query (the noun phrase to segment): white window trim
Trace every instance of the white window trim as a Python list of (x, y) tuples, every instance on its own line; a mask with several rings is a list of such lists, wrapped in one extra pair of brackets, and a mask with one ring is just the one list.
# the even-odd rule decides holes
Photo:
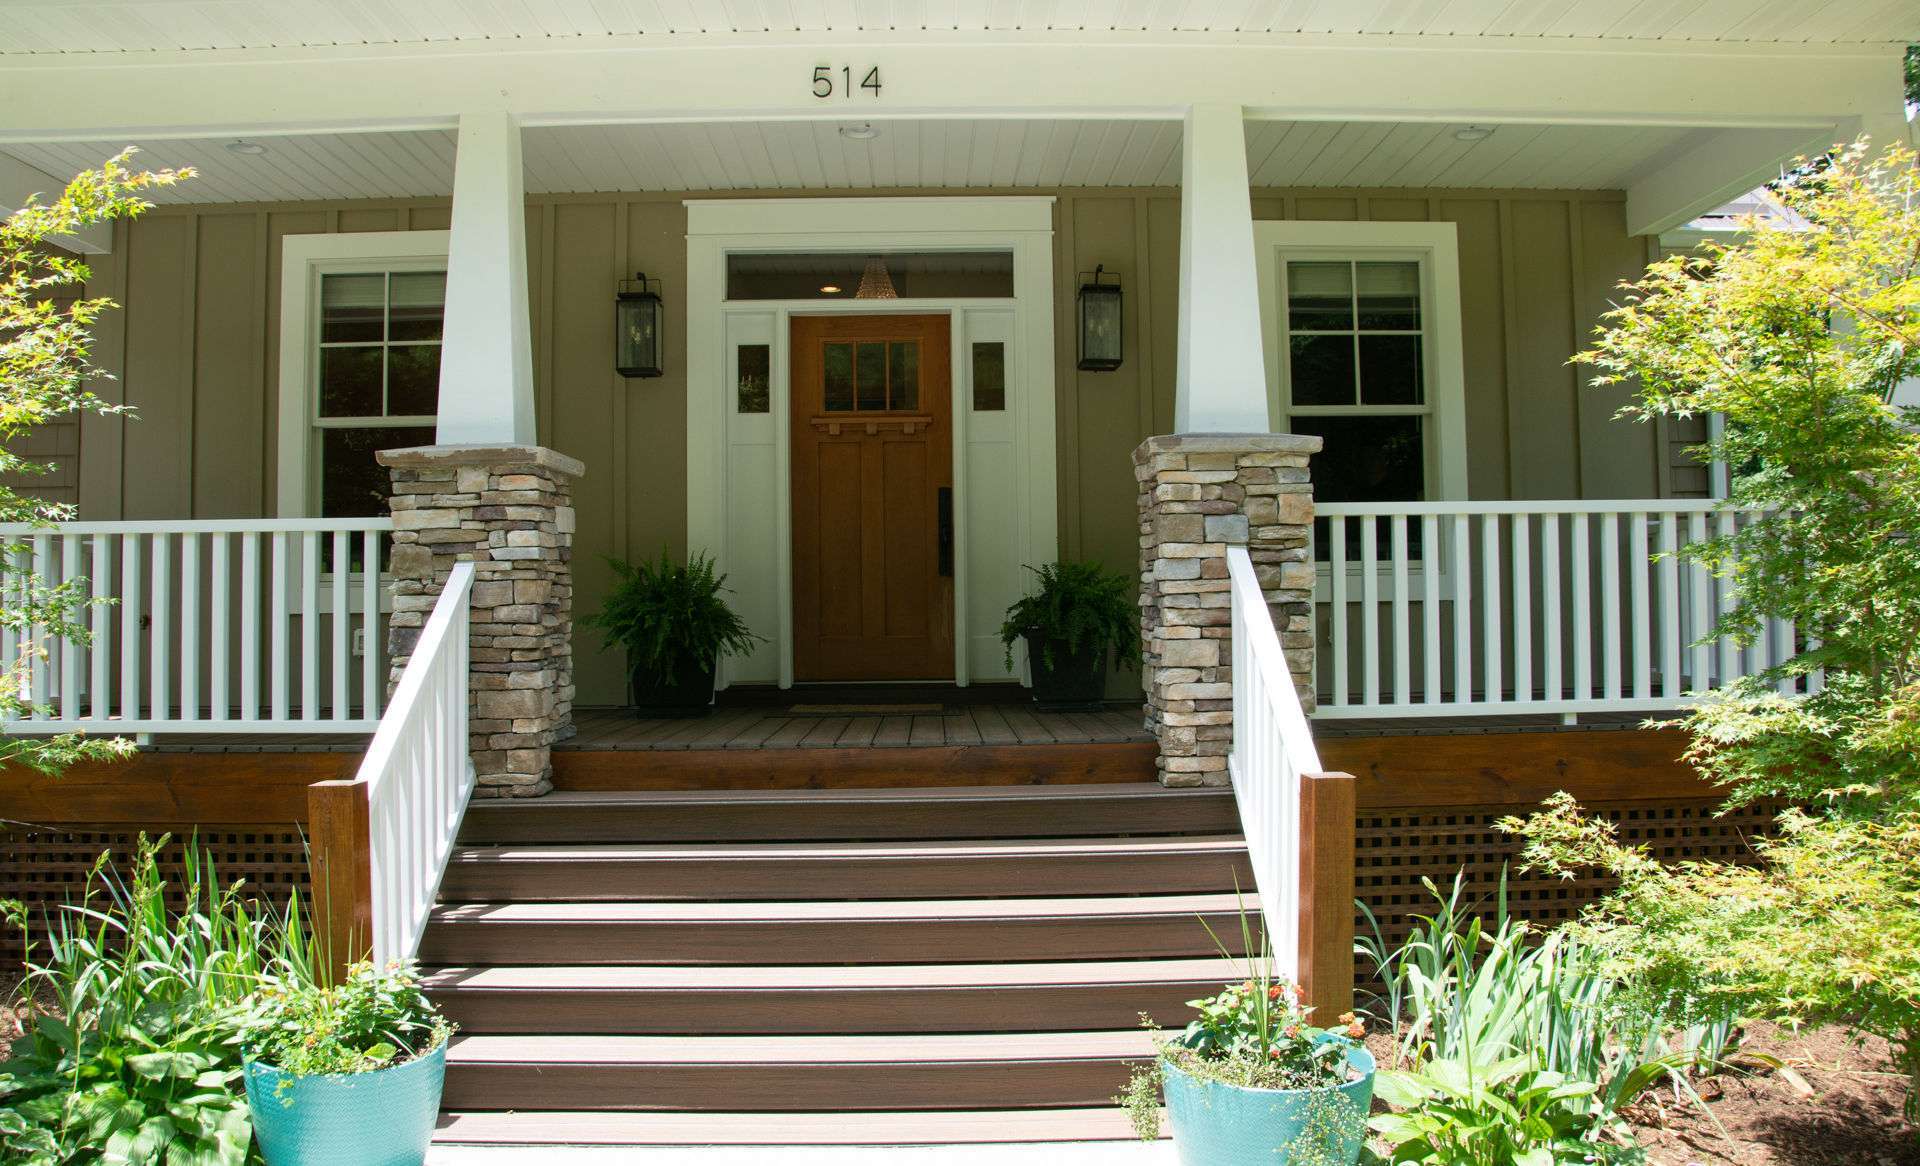
[[(1457, 229), (1451, 222), (1381, 222), (1266, 220), (1254, 223), (1270, 425), (1283, 432), (1291, 422), (1286, 403), (1282, 305), (1279, 301), (1279, 279), (1284, 257), (1339, 258), (1358, 260), (1415, 258), (1420, 261), (1425, 329), (1430, 341), (1426, 346), (1426, 401), (1431, 422), (1427, 439), (1427, 500), (1461, 500), (1468, 497), (1460, 284)], [(1338, 413), (1337, 407), (1316, 408), (1315, 415)], [(1371, 411), (1356, 406), (1351, 412), (1362, 415)]]
[(331, 273), (363, 273), (444, 269), (451, 233), (438, 230), (289, 235), (283, 238), (280, 300), (276, 515), (283, 518), (312, 517), (318, 508), (317, 403), (319, 289), (321, 276)]

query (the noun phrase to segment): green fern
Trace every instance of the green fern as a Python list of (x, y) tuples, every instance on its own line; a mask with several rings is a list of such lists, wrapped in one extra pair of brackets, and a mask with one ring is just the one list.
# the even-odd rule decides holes
[(668, 681), (685, 664), (710, 662), (722, 656), (747, 654), (760, 640), (722, 598), (726, 576), (717, 574), (712, 557), (697, 553), (683, 566), (675, 564), (664, 547), (658, 561), (636, 566), (614, 557), (606, 560), (619, 578), (599, 610), (583, 621), (604, 631), (604, 646), (624, 648), (631, 666), (656, 682)]
[(1039, 642), (1046, 667), (1054, 667), (1057, 648), (1063, 647), (1069, 656), (1092, 650), (1104, 655), (1109, 649), (1117, 653), (1121, 662), (1132, 668), (1140, 663), (1140, 629), (1135, 583), (1131, 577), (1094, 562), (1053, 562), (1037, 568), (1027, 566), (1040, 580), (1036, 591), (1011, 605), (1001, 631), (1007, 669), (1013, 669), (1013, 645), (1027, 635)]

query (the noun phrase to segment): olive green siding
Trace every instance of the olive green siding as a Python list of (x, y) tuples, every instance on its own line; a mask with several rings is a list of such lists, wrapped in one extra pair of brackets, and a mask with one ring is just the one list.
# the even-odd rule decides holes
[[(75, 493), (84, 519), (271, 515), (275, 477), (280, 239), (290, 233), (446, 228), (449, 210), (444, 201), (161, 208), (121, 230), (113, 254), (94, 258), (94, 290), (127, 305), (103, 322), (96, 357), (119, 377), (99, 391), (137, 407), (138, 420), (87, 419), (79, 431)], [(1616, 283), (1647, 261), (1649, 241), (1626, 236), (1617, 192), (1560, 192), (1257, 190), (1256, 218), (1449, 220), (1459, 224), (1470, 490), (1475, 498), (1599, 498), (1700, 492), (1705, 480), (1675, 452), (1676, 436), (1610, 419), (1619, 399), (1586, 388), (1565, 359), (1584, 339)], [(608, 578), (601, 556), (681, 551), (685, 536), (685, 211), (679, 194), (547, 196), (530, 200), (527, 230), (540, 439), (589, 467), (577, 489), (579, 602), (590, 611)], [(1135, 496), (1130, 453), (1142, 438), (1172, 428), (1180, 208), (1175, 190), (1093, 189), (1007, 193), (1055, 195), (1061, 553), (1131, 568), (1136, 556)], [(641, 268), (663, 281), (669, 318), (665, 377), (625, 382), (612, 371), (612, 300), (616, 280)], [(1073, 288), (1097, 263), (1121, 277), (1126, 291), (1126, 362), (1114, 373), (1076, 371)], [(583, 644), (581, 700), (591, 705), (619, 698), (617, 663)]]

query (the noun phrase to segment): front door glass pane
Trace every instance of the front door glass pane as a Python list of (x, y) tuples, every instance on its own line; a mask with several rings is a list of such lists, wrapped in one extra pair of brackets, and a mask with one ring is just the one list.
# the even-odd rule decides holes
[(886, 409), (886, 344), (882, 342), (863, 342), (856, 345), (856, 387), (858, 409), (865, 411), (880, 411)]
[(917, 341), (889, 343), (889, 409), (911, 411), (919, 408), (919, 345)]
[(824, 407), (828, 412), (853, 411), (854, 402), (853, 345), (846, 343), (828, 343), (823, 346)]

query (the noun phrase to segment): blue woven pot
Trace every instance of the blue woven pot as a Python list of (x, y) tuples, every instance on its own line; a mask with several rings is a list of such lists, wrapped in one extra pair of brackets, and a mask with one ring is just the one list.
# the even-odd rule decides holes
[(295, 1076), (258, 1061), (246, 1062), (245, 1081), (256, 1139), (269, 1166), (421, 1166), (436, 1124), (445, 1072), (445, 1044), (429, 1055), (400, 1065), (359, 1074)]
[[(1253, 1089), (1196, 1080), (1163, 1059), (1164, 1090), (1177, 1151), (1184, 1166), (1294, 1166), (1305, 1144), (1299, 1141), (1308, 1119), (1308, 1090)], [(1363, 1076), (1338, 1088), (1358, 1116), (1339, 1144), (1306, 1159), (1316, 1164), (1324, 1162), (1356, 1163), (1365, 1137), (1364, 1122), (1371, 1106), (1375, 1061), (1365, 1049), (1356, 1047), (1349, 1054), (1348, 1063)]]

